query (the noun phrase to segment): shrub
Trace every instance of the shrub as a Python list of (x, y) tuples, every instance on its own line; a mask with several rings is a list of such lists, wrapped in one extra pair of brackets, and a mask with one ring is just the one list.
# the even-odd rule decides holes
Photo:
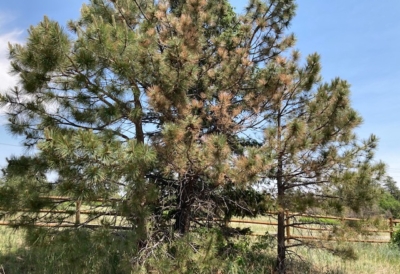
[(393, 233), (393, 235), (391, 240), (391, 244), (395, 246), (395, 247), (400, 249), (400, 229), (399, 229), (397, 230)]

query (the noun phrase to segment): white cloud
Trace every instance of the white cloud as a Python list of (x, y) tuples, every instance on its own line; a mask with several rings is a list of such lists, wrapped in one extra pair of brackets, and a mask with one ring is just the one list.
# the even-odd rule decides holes
[(10, 62), (8, 59), (8, 42), (12, 43), (12, 44), (21, 42), (19, 39), (22, 33), (22, 31), (15, 30), (7, 33), (0, 33), (0, 91), (3, 92), (9, 88), (10, 87), (16, 84), (16, 78), (12, 76), (9, 74), (10, 68)]
[[(23, 31), (19, 30), (15, 30), (4, 32), (4, 29), (1, 29), (0, 36), (0, 93), (4, 93), (10, 88), (17, 84), (17, 77), (10, 75), (10, 61), (8, 58), (8, 43), (14, 44), (15, 43), (21, 43), (21, 36)], [(2, 114), (3, 110), (0, 109), (0, 124), (4, 124), (4, 117)], [(0, 20), (0, 28), (3, 22), (5, 20)]]

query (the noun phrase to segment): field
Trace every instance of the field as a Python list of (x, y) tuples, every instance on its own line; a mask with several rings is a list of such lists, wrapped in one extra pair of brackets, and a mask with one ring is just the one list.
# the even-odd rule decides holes
[[(339, 274), (343, 273), (372, 274), (393, 274), (400, 273), (400, 259), (399, 261), (400, 252), (387, 244), (355, 243), (348, 243), (343, 245), (345, 247), (349, 247), (355, 250), (356, 259), (342, 259), (328, 252), (320, 250), (312, 250), (304, 248), (299, 248), (295, 251), (302, 256), (302, 259), (312, 264), (312, 268), (313, 270), (308, 273), (335, 273)], [(302, 273), (301, 271), (296, 273)]]
[[(330, 232), (338, 227), (347, 227), (352, 229), (344, 230), (341, 238), (347, 241), (358, 242), (371, 242), (382, 243), (390, 241), (390, 229), (387, 220), (383, 219), (377, 219), (375, 222), (371, 221), (365, 222), (360, 219), (354, 220), (348, 220), (342, 221), (330, 218), (316, 218), (300, 216), (290, 220), (289, 224), (297, 223), (301, 223), (290, 228), (287, 232), (293, 237), (304, 239), (326, 239), (334, 235)], [(229, 226), (240, 228), (250, 227), (254, 235), (264, 235), (266, 231), (271, 235), (276, 235), (276, 225), (266, 225), (262, 223), (276, 224), (276, 219), (272, 216), (264, 216), (249, 220), (251, 223), (246, 223), (247, 219), (233, 219)], [(391, 229), (395, 229), (392, 225)]]
[[(338, 244), (334, 242), (330, 245), (338, 247), (343, 250), (354, 250), (355, 259), (347, 258), (341, 258), (326, 250), (313, 248), (297, 247), (291, 249), (295, 252), (292, 269), (296, 269), (289, 273), (332, 273), (343, 274), (347, 273), (372, 274), (384, 274), (388, 273), (393, 274), (400, 273), (400, 250), (386, 243), (343, 242)], [(242, 228), (250, 226), (252, 230), (255, 234), (262, 234), (267, 232), (272, 235), (276, 233), (276, 228), (273, 226), (268, 226), (257, 224), (231, 223), (231, 227), (237, 227)], [(296, 229), (291, 229), (291, 234), (314, 237), (322, 237), (326, 232), (312, 230), (308, 231)], [(376, 239), (386, 241), (390, 240), (388, 233), (371, 233), (368, 235), (354, 237), (360, 240), (367, 239), (367, 240)], [(339, 223), (332, 220), (322, 220), (322, 224), (309, 226), (313, 228), (326, 228)], [(275, 223), (275, 218), (263, 217), (257, 219), (260, 221)], [(304, 217), (302, 221), (307, 220)]]
[[(343, 259), (325, 250), (301, 247), (294, 248), (293, 250), (296, 255), (291, 255), (290, 273), (315, 273), (319, 274), (326, 273), (335, 273), (340, 274), (351, 273), (370, 274), (400, 273), (400, 250), (393, 247), (388, 244), (352, 243), (342, 243), (338, 245), (344, 250), (347, 248), (352, 248), (357, 259)], [(62, 257), (55, 258), (46, 253), (40, 254), (33, 254), (24, 248), (24, 232), (21, 230), (14, 230), (4, 226), (0, 228), (0, 273), (4, 274), (21, 273), (38, 273), (30, 270), (35, 268), (20, 267), (27, 261), (31, 261), (27, 266), (32, 265), (32, 262), (40, 264), (40, 260), (62, 260)], [(265, 233), (265, 226), (259, 225), (250, 225), (255, 233)], [(272, 268), (271, 263), (266, 262), (265, 273), (271, 273)], [(238, 226), (242, 227), (249, 226), (244, 224), (235, 224), (234, 227)], [(271, 250), (270, 256), (273, 260), (275, 250)], [(271, 226), (268, 233), (273, 234), (273, 229)], [(73, 273), (67, 270), (64, 272), (56, 272), (59, 273)], [(51, 273), (52, 269), (45, 273)], [(264, 218), (263, 221), (269, 221)]]

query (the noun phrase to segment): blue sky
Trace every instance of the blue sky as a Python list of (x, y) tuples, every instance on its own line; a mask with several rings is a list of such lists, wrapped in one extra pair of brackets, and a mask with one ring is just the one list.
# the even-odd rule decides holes
[[(400, 145), (398, 141), (400, 133), (400, 120), (397, 115), (400, 110), (400, 40), (400, 1), (396, 0), (377, 1), (373, 0), (337, 0), (333, 1), (311, 0), (298, 0), (297, 15), (291, 25), (290, 31), (296, 34), (297, 42), (296, 48), (301, 51), (303, 58), (308, 54), (316, 52), (321, 55), (322, 63), (322, 75), (325, 81), (338, 77), (349, 81), (352, 87), (352, 102), (354, 107), (364, 119), (364, 123), (357, 131), (360, 137), (366, 138), (372, 133), (378, 136), (380, 140), (376, 158), (382, 160), (388, 164), (388, 173), (400, 183)], [(36, 1), (15, 0), (0, 2), (0, 92), (15, 84), (15, 79), (8, 75), (7, 42), (22, 43), (27, 36), (26, 30), (31, 25), (36, 25), (46, 15), (58, 21), (63, 25), (70, 19), (76, 19), (79, 15), (79, 10), (84, 0), (72, 0), (64, 1), (46, 0)], [(5, 164), (5, 157), (23, 152), (23, 148), (19, 147), (20, 141), (15, 137), (8, 134), (4, 126), (5, 119), (0, 115), (0, 167)], [(237, 0), (230, 0), (239, 13), (247, 1)]]

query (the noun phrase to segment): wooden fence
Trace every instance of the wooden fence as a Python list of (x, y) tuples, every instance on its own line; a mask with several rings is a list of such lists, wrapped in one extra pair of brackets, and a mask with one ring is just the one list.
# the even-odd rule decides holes
[[(326, 220), (333, 220), (342, 226), (346, 221), (359, 222), (367, 221), (365, 219), (355, 218), (349, 218), (333, 216), (302, 214), (285, 211), (285, 219), (286, 235), (287, 241), (294, 240), (310, 240), (335, 241), (339, 238), (322, 236), (323, 233), (330, 235), (335, 227), (335, 224), (326, 224)], [(57, 196), (47, 196), (42, 198), (53, 200), (52, 201), (61, 203), (66, 202), (71, 202), (75, 203), (75, 210), (60, 210), (42, 209), (37, 212), (45, 214), (51, 213), (62, 214), (69, 214), (74, 215), (74, 221), (67, 223), (57, 223), (37, 222), (33, 225), (41, 227), (72, 227), (83, 226), (91, 228), (96, 228), (102, 226), (97, 224), (91, 224), (82, 220), (81, 215), (112, 216), (120, 216), (118, 212), (112, 211), (102, 211), (86, 210), (82, 209), (82, 201), (74, 201), (70, 198)], [(353, 239), (344, 239), (345, 241), (350, 242), (388, 243), (393, 236), (395, 224), (400, 223), (400, 219), (388, 218), (387, 223), (388, 229), (362, 229), (363, 232), (379, 234), (386, 234), (388, 239), (371, 239), (371, 235), (368, 237)], [(277, 227), (278, 222), (269, 222), (253, 219), (230, 219), (230, 226), (235, 226), (235, 224), (243, 224), (251, 226), (265, 226), (265, 232), (271, 230), (267, 227)], [(108, 226), (112, 229), (131, 229), (127, 226), (121, 225), (119, 226)], [(0, 225), (12, 227), (13, 223), (8, 221), (0, 221)], [(267, 215), (273, 219), (278, 212), (268, 212)], [(311, 235), (314, 231), (320, 235), (312, 235), (304, 236), (303, 231)], [(119, 202), (123, 200), (115, 198), (106, 201)], [(91, 200), (91, 202), (105, 202), (103, 199)], [(253, 233), (252, 236), (261, 236), (266, 234), (257, 233)], [(302, 221), (302, 218), (307, 218), (308, 221)]]
[[(364, 233), (369, 233), (369, 236), (358, 238), (347, 238), (331, 237), (313, 236), (315, 235), (308, 236), (304, 236), (304, 233), (301, 233), (302, 231), (312, 235), (312, 231), (321, 232), (332, 235), (335, 225), (331, 224), (321, 224), (321, 220), (333, 220), (337, 221), (339, 225), (343, 225), (346, 221), (361, 222), (369, 221), (367, 219), (339, 217), (335, 216), (315, 215), (296, 213), (286, 211), (285, 225), (286, 231), (286, 237), (287, 241), (298, 239), (303, 240), (309, 240), (332, 241), (343, 240), (347, 242), (385, 243), (389, 243), (393, 236), (395, 226), (400, 223), (400, 219), (396, 219), (390, 218), (386, 219), (388, 229), (379, 229), (363, 228), (360, 230)], [(270, 226), (276, 227), (278, 223), (276, 222), (268, 222), (251, 220), (241, 219), (231, 219), (230, 222), (233, 226), (236, 223), (242, 224)], [(388, 236), (383, 240), (381, 235), (380, 239), (370, 239), (378, 234), (382, 234)], [(310, 219), (314, 219), (314, 221), (299, 221), (299, 217), (302, 217)], [(252, 236), (262, 236), (265, 234), (253, 233)], [(277, 215), (277, 212), (269, 212), (270, 215)]]

